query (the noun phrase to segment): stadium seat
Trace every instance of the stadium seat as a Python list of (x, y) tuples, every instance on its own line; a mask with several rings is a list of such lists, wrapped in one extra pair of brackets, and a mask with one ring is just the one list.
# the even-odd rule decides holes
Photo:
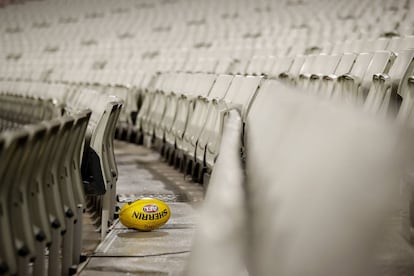
[(240, 112), (243, 123), (247, 115), (251, 102), (254, 98), (262, 78), (261, 76), (235, 76), (230, 85), (223, 101), (213, 103), (212, 113), (210, 112), (206, 123), (200, 135), (204, 140), (199, 139), (196, 151), (196, 166), (195, 164), (193, 175), (198, 182), (203, 182), (204, 173), (210, 174), (219, 153), (219, 149), (224, 121), (228, 112), (233, 109), (236, 109)]
[(234, 78), (232, 75), (218, 75), (207, 97), (200, 97), (196, 100), (193, 115), (189, 120), (183, 137), (182, 144), (183, 161), (182, 168), (185, 174), (191, 174), (194, 164), (196, 161), (196, 150), (199, 144), (203, 148), (205, 148), (207, 141), (201, 135), (204, 128), (210, 115), (218, 101), (223, 100)]
[(391, 114), (396, 115), (401, 105), (401, 98), (404, 98), (401, 88), (407, 81), (410, 73), (413, 69), (414, 50), (406, 50), (399, 53), (391, 67), (388, 73), (376, 74), (373, 77), (373, 82), (363, 108), (372, 112), (386, 115)]
[[(0, 215), (1, 231), (0, 235), (2, 246), (0, 253), (0, 257), (2, 261), (2, 270), (10, 274), (16, 274), (19, 268), (19, 263), (17, 260), (15, 253), (15, 246), (12, 229), (10, 223), (10, 211), (11, 207), (9, 204), (9, 198), (8, 196), (11, 182), (1, 181), (1, 210)], [(7, 160), (7, 162), (0, 162), (0, 172), (2, 179), (5, 179), (9, 170), (10, 164), (17, 146), (19, 139), (24, 139), (25, 134), (21, 133), (4, 132), (1, 136), (1, 160)], [(27, 252), (20, 251), (22, 254)]]

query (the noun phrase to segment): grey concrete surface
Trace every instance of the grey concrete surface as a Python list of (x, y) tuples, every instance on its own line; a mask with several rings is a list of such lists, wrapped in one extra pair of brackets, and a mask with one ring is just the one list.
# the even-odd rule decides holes
[(88, 226), (84, 232), (84, 239), (88, 240), (88, 250), (84, 245), (84, 250), (88, 255), (89, 259), (78, 274), (82, 276), (99, 275), (180, 275), (185, 268), (191, 248), (195, 225), (198, 215), (198, 208), (204, 197), (204, 192), (201, 185), (185, 180), (182, 174), (161, 161), (158, 154), (143, 147), (117, 141), (115, 151), (119, 173), (119, 177), (117, 185), (118, 205), (119, 207), (128, 202), (144, 197), (154, 197), (165, 201), (170, 206), (171, 216), (168, 222), (161, 228), (148, 232), (142, 232), (132, 229), (128, 229), (117, 220), (105, 240), (98, 244), (96, 230)]

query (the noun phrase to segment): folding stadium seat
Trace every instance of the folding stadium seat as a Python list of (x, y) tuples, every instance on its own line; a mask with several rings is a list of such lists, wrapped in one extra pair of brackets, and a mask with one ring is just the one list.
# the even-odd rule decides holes
[(160, 74), (155, 81), (152, 87), (148, 88), (145, 94), (145, 98), (142, 105), (137, 117), (137, 121), (136, 123), (138, 127), (142, 132), (142, 136), (144, 137), (144, 134), (147, 133), (150, 127), (150, 122), (152, 118), (151, 115), (157, 108), (157, 103), (159, 100), (161, 91), (168, 85), (171, 80), (170, 78), (171, 76), (167, 74)]
[(72, 132), (75, 127), (75, 119), (71, 116), (65, 116), (58, 119), (60, 120), (61, 126), (59, 138), (59, 144), (56, 149), (55, 153), (56, 153), (52, 168), (52, 172), (55, 176), (56, 180), (59, 184), (59, 188), (66, 216), (66, 231), (63, 238), (62, 253), (62, 266), (61, 268), (62, 274), (67, 274), (73, 263), (72, 259), (73, 257), (73, 250), (75, 229), (74, 228), (77, 221), (81, 219), (78, 215), (78, 203), (76, 200), (75, 190), (76, 180), (72, 179), (71, 168), (73, 159), (71, 155), (66, 153), (69, 152), (73, 153), (76, 140)]
[[(146, 85), (148, 86), (143, 87), (142, 96), (142, 103), (138, 112), (134, 128), (136, 135), (135, 142), (141, 144), (143, 141), (144, 132), (143, 127), (145, 123), (148, 119), (148, 114), (150, 110), (154, 100), (155, 96), (155, 92), (160, 89), (165, 76), (163, 75), (158, 75), (152, 79), (153, 80)], [(133, 137), (130, 139), (134, 140)]]
[(320, 79), (320, 84), (317, 93), (326, 97), (331, 97), (334, 91), (338, 77), (339, 77), (351, 71), (352, 68), (354, 63), (357, 56), (357, 54), (353, 53), (344, 53), (341, 57), (341, 58), (336, 68), (333, 73), (331, 73), (324, 75)]
[(18, 265), (19, 275), (28, 275), (30, 261), (36, 257), (36, 242), (33, 234), (34, 232), (27, 196), (28, 196), (26, 184), (22, 180), (24, 173), (15, 174), (18, 172), (23, 172), (27, 163), (21, 161), (27, 159), (28, 154), (30, 154), (31, 145), (32, 141), (26, 131), (17, 136), (17, 145), (12, 157), (9, 162), (8, 172), (4, 174), (3, 181), (9, 185), (8, 190), (5, 191), (8, 196), (8, 200), (7, 204), (10, 208), (6, 207), (6, 211), (9, 212), (10, 225), (12, 234), (12, 240), (14, 244), (16, 258)]
[(64, 200), (62, 197), (61, 186), (57, 174), (57, 168), (60, 156), (59, 155), (61, 151), (63, 131), (62, 130), (62, 123), (57, 119), (55, 120), (42, 122), (43, 124), (48, 130), (47, 135), (48, 139), (47, 144), (44, 148), (43, 158), (41, 161), (41, 166), (38, 171), (37, 177), (40, 183), (42, 183), (47, 212), (52, 236), (52, 240), (49, 247), (48, 272), (51, 275), (55, 274), (56, 275), (61, 273), (60, 258), (60, 252), (62, 240), (68, 236), (63, 236), (67, 229), (67, 223), (70, 223), (74, 213), (69, 207), (64, 205)]
[[(29, 136), (28, 145), (25, 149), (25, 161), (21, 171), (23, 176), (19, 179), (20, 186), (17, 192), (21, 192), (19, 196), (24, 198), (24, 202), (23, 205), (26, 205), (33, 231), (32, 235), (35, 242), (36, 249), (33, 270), (33, 275), (45, 275), (45, 269), (46, 265), (45, 260), (45, 247), (52, 242), (51, 232), (46, 210), (42, 184), (37, 181), (39, 180), (35, 177), (41, 167), (40, 163), (42, 159), (42, 152), (47, 140), (47, 129), (41, 125), (32, 125), (28, 126), (25, 126), (25, 131), (27, 131)], [(14, 210), (14, 215), (17, 215)]]
[(211, 113), (212, 113), (218, 101), (223, 100), (230, 86), (234, 76), (230, 75), (226, 75), (218, 75), (215, 80), (207, 97), (199, 97), (195, 100), (193, 115), (189, 118), (187, 126), (185, 130), (181, 144), (181, 148), (183, 156), (182, 166), (185, 174), (191, 173), (195, 159), (195, 154), (198, 143), (203, 144), (205, 146), (207, 141), (201, 135), (203, 129)]
[(109, 174), (108, 176), (111, 180), (110, 192), (107, 196), (109, 197), (110, 202), (108, 203), (109, 207), (109, 219), (111, 223), (113, 222), (115, 211), (116, 187), (116, 183), (119, 175), (115, 157), (114, 152), (114, 147), (113, 138), (115, 135), (116, 126), (123, 107), (123, 102), (118, 98), (111, 96), (111, 102), (109, 103), (109, 107), (107, 107), (108, 119), (109, 123), (105, 126), (103, 145), (104, 143), (104, 153), (106, 153), (106, 157), (104, 160), (106, 164), (107, 169), (106, 170)]
[(290, 67), (291, 67), (294, 60), (294, 58), (286, 56), (284, 57), (275, 57), (275, 59), (273, 63), (273, 65), (270, 72), (268, 76), (268, 78), (278, 78), (280, 74), (284, 73), (289, 72)]
[(343, 75), (338, 79), (339, 89), (340, 92), (336, 94), (337, 98), (339, 96), (341, 100), (352, 104), (363, 105), (371, 85), (374, 74), (387, 73), (396, 56), (391, 52), (387, 51), (378, 51), (361, 59), (362, 54), (359, 55), (350, 73)]
[(113, 149), (113, 137), (116, 125), (122, 105), (122, 100), (113, 96), (108, 96), (104, 94), (99, 94), (94, 91), (84, 89), (73, 95), (67, 105), (67, 110), (69, 114), (75, 113), (80, 109), (90, 109), (92, 112), (88, 125), (81, 168), (86, 194), (99, 195), (103, 195), (101, 232), (102, 238), (105, 237), (109, 222), (112, 222), (113, 216), (114, 200), (116, 185), (116, 181), (118, 174)]
[[(337, 71), (334, 75), (330, 76), (325, 76), (323, 84), (323, 93), (326, 93), (328, 97), (335, 97), (340, 98), (342, 93), (340, 85), (341, 85), (340, 80), (341, 82), (345, 75), (350, 74), (357, 76), (362, 77), (366, 69), (369, 65), (372, 59), (373, 55), (372, 53), (361, 53), (356, 55), (352, 53), (345, 54), (342, 58)], [(343, 92), (346, 94), (346, 91)]]
[(301, 70), (298, 80), (298, 85), (305, 90), (315, 92), (315, 86), (311, 90), (309, 86), (313, 84), (314, 86), (316, 80), (321, 78), (321, 76), (330, 74), (334, 72), (340, 60), (341, 56), (339, 55), (328, 55), (323, 54), (319, 55), (316, 55), (312, 63), (308, 66), (304, 66)]
[(22, 243), (16, 244), (13, 238), (14, 233), (10, 223), (11, 206), (9, 203), (9, 190), (10, 192), (12, 182), (5, 181), (10, 173), (11, 163), (15, 155), (15, 153), (20, 144), (24, 143), (27, 138), (27, 134), (23, 132), (2, 132), (0, 141), (1, 151), (0, 174), (3, 180), (0, 187), (1, 191), (0, 196), (0, 207), (1, 205), (0, 220), (1, 228), (0, 237), (2, 246), (0, 250), (1, 269), (6, 274), (14, 275), (15, 274), (22, 269), (21, 264), (18, 260), (18, 255), (20, 258), (24, 258), (30, 253), (29, 248)]
[(123, 109), (120, 115), (119, 124), (120, 132), (127, 132), (128, 127), (132, 125), (132, 121), (131, 114), (137, 111), (137, 100), (135, 96), (129, 87), (119, 84), (111, 85), (105, 89), (107, 95), (113, 95), (123, 100), (125, 104)]
[(148, 113), (146, 122), (144, 121), (142, 129), (143, 128), (145, 145), (151, 147), (153, 139), (154, 132), (154, 128), (156, 128), (161, 122), (168, 103), (169, 96), (172, 91), (171, 90), (174, 86), (175, 82), (181, 84), (179, 76), (178, 78), (173, 74), (167, 74), (163, 76), (165, 80), (159, 90), (155, 91), (154, 100)]
[(219, 151), (223, 125), (227, 112), (232, 109), (236, 109), (240, 112), (243, 122), (247, 115), (251, 102), (254, 98), (262, 80), (262, 77), (258, 76), (235, 76), (225, 96), (223, 101), (217, 102), (213, 107), (212, 112), (209, 113), (207, 121), (200, 135), (196, 150), (196, 163), (193, 174), (195, 176), (195, 180), (203, 182), (204, 173), (210, 174), (213, 167)]
[[(85, 154), (82, 163), (82, 167), (86, 166), (85, 170), (89, 172), (89, 176), (93, 175), (92, 180), (96, 179), (95, 174), (101, 175), (104, 186), (102, 191), (96, 191), (98, 194), (103, 192), (103, 199), (101, 225), (101, 235), (102, 239), (106, 236), (108, 228), (108, 223), (113, 221), (114, 203), (114, 195), (116, 188), (117, 171), (115, 161), (112, 141), (116, 125), (122, 105), (122, 101), (115, 97), (109, 97), (103, 94), (100, 98), (96, 99), (94, 105), (85, 106), (91, 109), (92, 113), (88, 129), (92, 128), (93, 132), (87, 134), (87, 142), (85, 148), (89, 147), (89, 153)], [(99, 172), (95, 170), (100, 170)]]
[(337, 70), (339, 65), (344, 63), (341, 64), (341, 60), (345, 58), (345, 54), (343, 55), (337, 55), (333, 54), (331, 55), (321, 55), (315, 63), (318, 64), (318, 68), (312, 72), (309, 76), (309, 84), (307, 88), (310, 92), (316, 93), (320, 93), (320, 88), (323, 77), (326, 76), (333, 75), (336, 70)]
[(210, 98), (210, 92), (213, 89), (218, 77), (214, 74), (204, 74), (200, 73), (193, 76), (196, 81), (196, 85), (193, 92), (191, 97), (188, 97), (187, 101), (189, 101), (190, 107), (185, 126), (183, 130), (183, 135), (179, 135), (175, 137), (175, 142), (176, 158), (181, 161), (179, 162), (180, 169), (184, 169), (186, 161), (186, 156), (184, 156), (185, 140), (186, 134), (188, 137), (188, 131), (191, 133), (193, 125), (190, 124), (193, 120), (197, 121), (197, 117), (205, 115), (198, 113), (201, 111), (202, 113), (206, 110), (200, 110), (197, 105), (203, 104), (198, 101), (204, 102), (203, 99)]
[(184, 88), (186, 81), (187, 74), (177, 74), (172, 78), (176, 78), (174, 84), (169, 89), (169, 94), (166, 98), (166, 104), (165, 111), (161, 119), (155, 127), (154, 131), (155, 141), (155, 146), (163, 153), (164, 149), (165, 135), (166, 132), (170, 131), (176, 116), (177, 110), (177, 105), (180, 98), (184, 92)]
[(165, 146), (167, 151), (165, 154), (167, 159), (177, 167), (181, 167), (182, 159), (180, 150), (183, 137), (187, 124), (189, 118), (190, 118), (194, 108), (194, 100), (199, 96), (206, 97), (210, 90), (210, 86), (208, 82), (201, 81), (202, 74), (188, 74), (185, 80), (186, 85), (183, 88), (183, 94), (179, 98), (177, 102), (177, 111), (173, 122), (170, 128), (164, 133), (165, 137)]
[[(307, 59), (307, 57), (302, 55), (298, 55), (297, 57), (296, 55), (288, 71), (281, 72), (278, 77), (280, 79), (287, 82), (294, 83), (295, 78), (298, 76), (304, 64)], [(314, 57), (315, 56), (311, 56), (309, 59), (309, 63), (311, 63), (311, 61)]]
[(384, 115), (391, 114), (395, 115), (400, 107), (401, 101), (401, 97), (404, 98), (403, 92), (401, 91), (401, 87), (406, 83), (410, 73), (413, 71), (414, 63), (414, 50), (403, 50), (398, 54), (388, 73), (376, 74), (373, 77), (373, 82), (366, 100), (364, 106), (365, 109), (375, 113), (383, 114)]

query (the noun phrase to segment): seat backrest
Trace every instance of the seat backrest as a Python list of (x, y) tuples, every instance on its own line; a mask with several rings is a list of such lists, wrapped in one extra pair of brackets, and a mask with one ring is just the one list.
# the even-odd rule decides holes
[[(404, 50), (399, 53), (391, 67), (388, 73), (380, 74), (375, 75), (367, 98), (364, 104), (365, 109), (375, 112), (380, 112), (383, 114), (396, 114), (401, 102), (401, 97), (404, 98), (404, 89), (408, 76), (413, 70), (414, 65), (413, 61), (414, 57), (414, 50)], [(405, 103), (402, 108), (404, 110)]]
[(275, 59), (273, 63), (273, 65), (268, 76), (270, 78), (278, 78), (280, 74), (284, 72), (288, 72), (292, 64), (294, 59), (292, 57), (286, 56), (282, 56), (284, 57), (275, 57)]
[(372, 59), (373, 55), (373, 53), (360, 53), (357, 57), (350, 72), (349, 73), (354, 76), (361, 78), (363, 77)]
[(195, 88), (194, 95), (205, 97), (209, 94), (216, 80), (216, 76), (217, 75), (213, 74), (198, 73), (197, 75), (196, 73), (197, 84)]
[(0, 182), (0, 204), (1, 208), (0, 217), (0, 226), (2, 230), (0, 233), (0, 241), (2, 245), (2, 249), (0, 251), (0, 257), (9, 271), (7, 272), (11, 274), (16, 274), (17, 268), (17, 264), (15, 256), (15, 252), (11, 227), (10, 226), (10, 214), (9, 210), (11, 206), (8, 202), (9, 196), (8, 196), (11, 183), (4, 181), (9, 170), (10, 163), (14, 155), (17, 144), (13, 134), (10, 132), (2, 132), (0, 135), (0, 177), (4, 180)]
[(242, 119), (244, 120), (250, 106), (251, 101), (255, 96), (258, 88), (263, 77), (261, 76), (235, 76), (224, 98), (226, 102), (235, 104), (240, 105), (240, 110)]
[(390, 67), (393, 62), (395, 57), (393, 53), (389, 51), (378, 51), (373, 54), (373, 55), (371, 60), (363, 76), (362, 81), (362, 85), (367, 87), (372, 83), (372, 79), (374, 74), (383, 73), (387, 73)]
[[(309, 55), (307, 56), (306, 56), (305, 60), (301, 68), (300, 68), (298, 76), (307, 75), (313, 72), (315, 68), (315, 66), (319, 66), (316, 64), (321, 55)], [(297, 75), (295, 73), (293, 76), (297, 77)]]
[(74, 183), (73, 183), (75, 191), (75, 197), (77, 204), (82, 204), (80, 205), (85, 206), (85, 197), (82, 180), (81, 178), (80, 163), (82, 156), (81, 156), (83, 148), (87, 126), (91, 115), (91, 110), (84, 110), (72, 115), (74, 116), (75, 122), (73, 133), (73, 136), (75, 140), (74, 149), (71, 158), (72, 158), (71, 163), (72, 164), (71, 168), (71, 172), (72, 178)]
[(5, 174), (2, 181), (7, 182), (9, 186), (8, 193), (8, 203), (11, 208), (6, 211), (9, 211), (10, 221), (15, 247), (16, 256), (18, 255), (31, 258), (35, 257), (35, 242), (33, 234), (33, 226), (30, 219), (29, 209), (27, 205), (27, 198), (28, 194), (25, 183), (23, 183), (22, 178), (25, 172), (17, 173), (27, 168), (27, 163), (22, 161), (26, 161), (30, 152), (32, 141), (27, 131), (22, 131), (14, 137), (12, 138), (16, 140), (16, 148), (9, 163), (8, 173)]
[(225, 96), (234, 77), (233, 75), (221, 74), (222, 75), (218, 75), (214, 84), (211, 89), (210, 93), (208, 95), (208, 99), (221, 99)]
[(357, 54), (353, 53), (344, 53), (342, 56), (340, 61), (335, 71), (335, 75), (338, 76), (344, 75), (345, 74), (349, 72), (353, 66), (354, 63), (357, 56)]
[(334, 55), (320, 55), (315, 61), (315, 65), (313, 74), (324, 75), (326, 75), (333, 74), (336, 70), (342, 58), (342, 56), (337, 54), (332, 54)]
[[(52, 242), (50, 224), (46, 207), (42, 184), (38, 182), (37, 177), (43, 165), (45, 158), (44, 154), (45, 148), (48, 144), (48, 133), (47, 128), (43, 125), (29, 125), (25, 127), (25, 131), (28, 131), (32, 141), (32, 148), (26, 161), (27, 167), (25, 170), (25, 178), (21, 181), (28, 184), (27, 191), (28, 189), (28, 201), (29, 209), (32, 210), (31, 214), (33, 223), (36, 227), (35, 235), (38, 235), (37, 238), (42, 237), (48, 243)], [(44, 252), (37, 252), (37, 254), (44, 254)]]
[(278, 77), (281, 78), (287, 78), (285, 77), (291, 78), (299, 75), (300, 71), (303, 66), (306, 59), (306, 56), (300, 55), (297, 56), (296, 55), (291, 65), (288, 70), (289, 71), (284, 71), (280, 73)]

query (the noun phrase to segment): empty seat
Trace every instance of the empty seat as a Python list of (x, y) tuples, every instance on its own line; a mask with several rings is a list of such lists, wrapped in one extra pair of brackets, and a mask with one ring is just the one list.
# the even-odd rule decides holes
[(373, 77), (373, 82), (366, 100), (364, 106), (365, 109), (375, 113), (384, 114), (384, 115), (391, 114), (395, 115), (400, 107), (401, 99), (405, 96), (400, 88), (407, 82), (409, 74), (413, 69), (414, 50), (404, 50), (399, 53), (390, 69), (388, 73), (376, 74)]
[[(18, 270), (18, 263), (15, 254), (15, 246), (12, 233), (12, 229), (10, 223), (10, 211), (11, 206), (9, 204), (9, 191), (11, 182), (2, 181), (0, 187), (1, 191), (0, 196), (0, 207), (1, 205), (0, 220), (1, 228), (0, 237), (2, 246), (0, 250), (0, 254), (2, 270), (5, 270), (4, 274), (16, 274)], [(19, 135), (25, 135), (21, 133), (9, 133), (3, 132), (0, 141), (1, 150), (0, 175), (4, 180), (10, 167), (10, 162), (14, 156), (14, 152), (18, 144)]]
[(255, 96), (258, 88), (263, 77), (255, 76), (235, 76), (225, 96), (223, 101), (217, 102), (213, 105), (212, 113), (210, 112), (206, 123), (200, 135), (197, 146), (196, 153), (196, 161), (198, 165), (196, 168), (197, 172), (192, 174), (199, 176), (197, 177), (200, 182), (204, 172), (209, 171), (212, 169), (219, 152), (223, 124), (227, 113), (230, 109), (237, 109), (240, 114), (243, 121), (246, 118), (251, 102)]
[(319, 80), (325, 75), (329, 75), (334, 73), (342, 56), (338, 55), (326, 55), (322, 54), (316, 56), (311, 67), (303, 69), (299, 77), (298, 81), (301, 88), (310, 92), (318, 92), (319, 86), (318, 88)]
[(183, 147), (181, 146), (184, 133), (186, 129), (188, 121), (192, 114), (194, 107), (194, 102), (199, 96), (206, 97), (211, 89), (211, 83), (214, 79), (214, 75), (210, 75), (206, 78), (206, 82), (202, 82), (200, 77), (204, 78), (202, 74), (190, 74), (187, 80), (187, 84), (184, 89), (184, 93), (180, 97), (177, 102), (177, 112), (171, 127), (164, 134), (168, 158), (178, 166), (181, 166), (182, 159), (181, 152), (175, 150)]
[(196, 99), (193, 114), (189, 120), (182, 140), (183, 165), (185, 173), (191, 173), (191, 170), (195, 161), (195, 154), (198, 143), (205, 143), (206, 140), (200, 136), (209, 118), (212, 113), (217, 102), (224, 98), (232, 81), (235, 76), (229, 75), (218, 75), (207, 97), (200, 97)]
[(275, 57), (275, 62), (274, 60), (273, 65), (270, 72), (268, 76), (270, 78), (277, 78), (283, 73), (288, 72), (294, 60), (294, 58), (286, 56), (287, 57)]
[(338, 77), (350, 72), (355, 62), (357, 54), (353, 53), (346, 53), (342, 55), (340, 60), (334, 72), (329, 74), (324, 75), (319, 79), (320, 83), (318, 90), (318, 94), (330, 98), (334, 92), (337, 83)]
[(379, 51), (372, 54), (360, 54), (357, 58), (350, 73), (341, 76), (338, 80), (339, 83), (337, 92), (334, 96), (338, 97), (345, 102), (353, 104), (362, 105), (364, 102), (368, 93), (369, 88), (372, 82), (373, 75), (380, 73), (387, 73), (395, 57), (392, 52), (386, 51)]

